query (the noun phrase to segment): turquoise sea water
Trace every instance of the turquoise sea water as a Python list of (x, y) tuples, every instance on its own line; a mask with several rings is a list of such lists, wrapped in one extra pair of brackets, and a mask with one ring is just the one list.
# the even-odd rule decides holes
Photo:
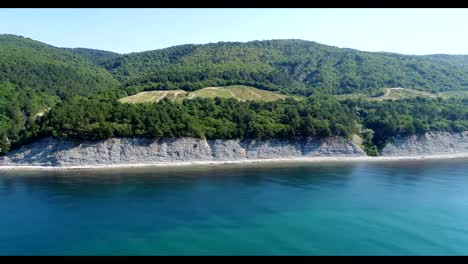
[(335, 164), (305, 164), (223, 165), (208, 167), (160, 168), (95, 171), (40, 172), (0, 171), (0, 255), (468, 255), (468, 159), (457, 160)]

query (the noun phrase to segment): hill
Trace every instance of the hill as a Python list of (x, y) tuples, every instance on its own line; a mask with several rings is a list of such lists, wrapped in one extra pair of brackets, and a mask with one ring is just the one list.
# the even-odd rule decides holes
[(92, 92), (120, 85), (106, 70), (94, 65), (84, 58), (72, 52), (36, 41), (30, 39), (12, 35), (0, 35), (0, 81), (5, 81), (13, 83), (21, 87), (28, 87), (40, 92), (44, 92), (53, 95), (57, 95), (62, 98), (75, 95), (88, 95)]
[(30, 139), (31, 131), (25, 128), (27, 123), (43, 116), (47, 110), (62, 99), (70, 98), (76, 95), (87, 96), (98, 91), (119, 86), (119, 82), (114, 79), (106, 70), (93, 64), (82, 56), (69, 51), (26, 38), (12, 35), (0, 35), (0, 152), (6, 151), (10, 146), (10, 142), (20, 141), (20, 131), (24, 139)]
[(19, 85), (62, 97), (73, 95), (85, 95), (110, 87), (119, 87), (119, 80), (123, 84), (122, 88), (132, 94), (147, 90), (168, 90), (181, 89), (187, 91), (193, 91), (208, 87), (243, 85), (290, 94), (309, 95), (317, 91), (334, 94), (344, 94), (359, 93), (371, 95), (382, 88), (398, 87), (435, 93), (439, 92), (468, 91), (468, 55), (445, 55), (441, 54), (421, 56), (414, 56), (391, 53), (375, 53), (329, 46), (310, 41), (296, 40), (278, 40), (239, 42), (223, 42), (198, 45), (187, 44), (158, 50), (131, 53), (123, 55), (107, 51), (82, 48), (59, 48), (26, 38), (12, 35), (0, 35), (0, 80), (14, 83)]
[(381, 88), (392, 87), (400, 87), (432, 92), (468, 90), (468, 68), (462, 66), (461, 62), (449, 62), (429, 56), (413, 56), (390, 53), (376, 53), (333, 47), (309, 41), (297, 40), (270, 40), (268, 41), (234, 42), (223, 42), (198, 45), (182, 45), (158, 50), (128, 54), (104, 60), (101, 64), (127, 87), (131, 87), (136, 91), (165, 89), (180, 89), (191, 91), (211, 86), (246, 85), (293, 94), (309, 95), (318, 90), (328, 93), (337, 94), (361, 93), (370, 94)]

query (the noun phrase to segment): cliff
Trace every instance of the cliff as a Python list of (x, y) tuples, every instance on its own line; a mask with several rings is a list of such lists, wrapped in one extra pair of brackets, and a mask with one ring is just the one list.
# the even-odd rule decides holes
[[(11, 152), (0, 158), (0, 166), (55, 166), (60, 167), (79, 166), (120, 165), (170, 163), (204, 161), (234, 161), (272, 159), (288, 159), (314, 157), (366, 157), (365, 153), (357, 144), (350, 140), (341, 138), (311, 139), (294, 141), (280, 140), (259, 141), (255, 140), (207, 140), (192, 138), (186, 138), (153, 140), (141, 138), (116, 138), (95, 142), (87, 141), (83, 142), (51, 138), (45, 138)], [(468, 132), (454, 134), (442, 132), (424, 134), (419, 136), (397, 137), (382, 150), (382, 157), (447, 155), (454, 154), (468, 154)]]
[(324, 156), (365, 156), (365, 152), (350, 140), (340, 138), (314, 139), (295, 141), (272, 140), (268, 141), (247, 140), (243, 141), (235, 140), (207, 140), (188, 138), (153, 140), (138, 138), (116, 138), (94, 142), (79, 142), (50, 138), (45, 138), (9, 153), (0, 159), (0, 165), (19, 166), (23, 165), (32, 166), (76, 166), (99, 165), (134, 164), (149, 164), (161, 162), (214, 161), (229, 161), (253, 159), (267, 159)]
[(405, 156), (428, 155), (442, 155), (447, 154), (468, 153), (468, 131), (461, 133), (449, 133), (445, 132), (427, 133), (419, 136), (415, 135), (404, 137), (397, 137), (390, 143), (386, 145), (381, 154), (383, 156)]

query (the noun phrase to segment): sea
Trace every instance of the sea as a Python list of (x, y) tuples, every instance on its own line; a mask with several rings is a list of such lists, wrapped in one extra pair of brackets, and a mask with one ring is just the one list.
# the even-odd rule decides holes
[(233, 256), (238, 255), (385, 255), (468, 255), (468, 159), (332, 163), (272, 163), (135, 168), (123, 169), (77, 170), (0, 171), (0, 255), (209, 255)]

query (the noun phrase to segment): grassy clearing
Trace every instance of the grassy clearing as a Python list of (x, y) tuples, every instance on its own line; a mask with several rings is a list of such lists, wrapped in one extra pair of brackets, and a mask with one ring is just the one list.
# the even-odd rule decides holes
[(268, 101), (283, 100), (287, 98), (288, 96), (273, 92), (259, 89), (253, 87), (241, 86), (235, 86), (229, 89), (234, 93), (235, 98), (237, 98), (240, 100), (249, 100)]
[(208, 87), (193, 92), (188, 95), (190, 96), (188, 96), (190, 99), (198, 97), (207, 98), (213, 98), (217, 97), (224, 98), (230, 98), (234, 97), (234, 94), (229, 90), (222, 87)]
[(402, 99), (420, 97), (425, 97), (436, 98), (437, 96), (438, 95), (432, 93), (415, 90), (403, 88), (386, 88), (386, 90), (385, 95), (379, 97), (373, 98), (376, 100), (387, 100), (391, 99), (395, 100)]
[[(120, 99), (119, 101), (123, 103), (134, 103), (157, 102), (164, 98), (167, 98), (175, 100), (191, 99), (199, 97), (204, 98), (213, 98), (217, 97), (226, 98), (235, 98), (242, 101), (252, 100), (261, 101), (268, 101), (283, 100), (288, 97), (288, 96), (269, 91), (259, 89), (247, 86), (233, 85), (234, 86), (218, 87), (208, 87), (189, 93), (183, 90), (165, 91), (150, 91), (138, 93), (138, 94)], [(293, 97), (297, 99), (300, 97)]]
[(448, 91), (450, 92), (446, 92), (440, 93), (441, 96), (447, 98), (468, 98), (468, 91)]
[[(237, 85), (221, 87), (207, 87), (190, 93), (183, 90), (175, 90), (153, 91), (142, 92), (135, 95), (120, 99), (119, 101), (123, 103), (133, 103), (158, 102), (164, 98), (168, 98), (174, 100), (181, 101), (185, 99), (191, 99), (199, 97), (204, 98), (213, 98), (217, 97), (226, 98), (235, 98), (242, 101), (252, 100), (259, 101), (268, 101), (283, 100), (289, 97), (298, 100), (302, 100), (306, 97), (296, 96), (288, 96), (270, 91), (258, 89), (254, 87)], [(408, 98), (423, 97), (436, 98), (440, 97), (445, 98), (455, 97), (460, 98), (468, 98), (468, 91), (454, 91), (435, 94), (411, 89), (401, 88), (386, 88), (384, 95), (377, 97), (370, 97), (364, 94), (358, 93), (342, 95), (336, 95), (337, 98), (343, 100), (348, 99), (356, 99), (360, 98), (368, 100), (374, 100), (378, 101), (387, 100), (396, 100)]]
[(273, 92), (259, 89), (253, 87), (237, 85), (221, 87), (207, 87), (189, 94), (189, 98), (201, 97), (208, 98), (213, 98), (217, 97), (226, 98), (235, 98), (242, 101), (252, 100), (261, 101), (265, 101), (284, 100), (288, 96)]
[(385, 94), (381, 96), (375, 97), (370, 97), (364, 94), (358, 93), (342, 95), (337, 95), (336, 97), (343, 100), (348, 99), (356, 99), (360, 98), (365, 99), (378, 101), (387, 100), (396, 100), (409, 98), (422, 97), (428, 97), (430, 98), (445, 97), (441, 94), (437, 94), (426, 92), (411, 89), (403, 88), (385, 88)]
[(164, 98), (168, 97), (166, 98), (177, 100), (181, 100), (187, 97), (187, 92), (182, 90), (172, 90), (168, 91), (152, 91), (142, 92), (135, 95), (126, 97), (118, 100), (123, 103), (137, 103), (154, 102), (158, 102)]

